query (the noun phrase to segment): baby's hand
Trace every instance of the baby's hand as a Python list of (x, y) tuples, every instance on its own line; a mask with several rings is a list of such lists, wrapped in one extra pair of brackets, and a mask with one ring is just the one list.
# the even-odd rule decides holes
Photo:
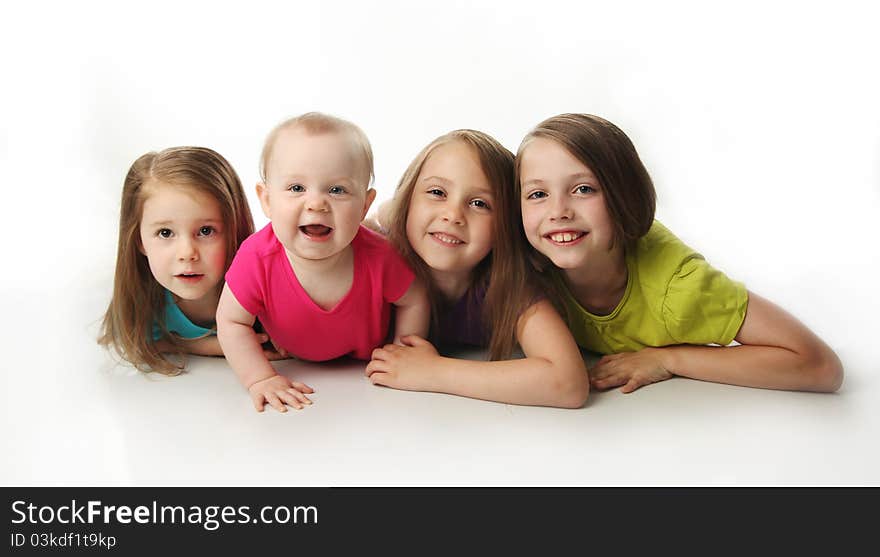
[(608, 355), (603, 356), (589, 372), (591, 384), (595, 388), (603, 390), (623, 385), (620, 392), (629, 393), (645, 385), (666, 380), (674, 376), (663, 365), (661, 359), (662, 349), (652, 348), (645, 348), (636, 352), (631, 352)]
[(277, 374), (269, 378), (258, 381), (250, 386), (248, 390), (255, 408), (259, 412), (263, 412), (266, 401), (279, 412), (287, 412), (287, 405), (301, 410), (304, 404), (313, 404), (303, 393), (314, 393), (313, 389), (303, 383), (292, 382), (287, 378)]

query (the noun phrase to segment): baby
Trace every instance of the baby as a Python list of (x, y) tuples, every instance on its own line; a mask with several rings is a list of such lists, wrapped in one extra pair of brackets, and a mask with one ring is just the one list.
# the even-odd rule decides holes
[(262, 208), (271, 223), (242, 243), (229, 269), (217, 312), (217, 334), (226, 357), (242, 384), (247, 388), (256, 409), (262, 411), (266, 402), (282, 413), (288, 405), (300, 410), (309, 400), (310, 387), (277, 374), (262, 350), (252, 326), (257, 317), (278, 348), (302, 360), (321, 361), (347, 356), (370, 361), (372, 350), (386, 342), (391, 319), (391, 305), (396, 306), (393, 342), (400, 343), (400, 337), (412, 334), (426, 336), (430, 309), (425, 290), (404, 261), (381, 236), (360, 225), (377, 193), (369, 187), (373, 176), (372, 150), (364, 133), (354, 124), (326, 114), (308, 113), (283, 122), (268, 135), (261, 158), (261, 181), (256, 188)]

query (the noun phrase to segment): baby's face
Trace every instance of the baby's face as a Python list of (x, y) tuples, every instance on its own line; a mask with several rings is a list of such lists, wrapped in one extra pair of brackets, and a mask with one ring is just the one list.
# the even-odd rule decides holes
[(375, 196), (375, 190), (368, 190), (369, 172), (357, 158), (354, 146), (349, 138), (339, 133), (314, 134), (300, 128), (281, 130), (277, 138), (267, 169), (267, 183), (257, 185), (257, 191), (264, 213), (272, 222), (274, 232), (291, 259), (321, 260), (339, 254), (350, 245)]

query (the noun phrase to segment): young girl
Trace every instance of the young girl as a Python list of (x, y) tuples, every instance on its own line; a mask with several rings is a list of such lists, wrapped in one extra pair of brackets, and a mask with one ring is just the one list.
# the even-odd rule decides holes
[[(548, 301), (542, 299), (530, 283), (524, 261), (524, 247), (513, 184), (513, 154), (488, 135), (472, 130), (456, 130), (434, 140), (415, 158), (400, 181), (393, 200), (379, 209), (378, 221), (387, 231), (389, 238), (427, 286), (432, 304), (431, 340), (441, 345), (462, 343), (487, 348), (493, 361), (461, 360), (440, 356), (430, 341), (414, 336), (402, 338), (403, 346), (391, 345), (375, 350), (365, 372), (373, 383), (400, 389), (434, 391), (508, 403), (578, 408), (584, 404), (590, 387), (583, 358), (566, 325)], [(508, 360), (517, 340), (526, 358)]]
[(223, 283), (223, 275), (239, 245), (253, 230), (251, 214), (238, 177), (228, 162), (213, 150), (197, 147), (177, 147), (142, 155), (132, 164), (126, 176), (122, 196), (118, 248), (113, 297), (104, 318), (99, 344), (113, 347), (122, 357), (141, 370), (173, 375), (183, 371), (183, 361), (176, 363), (165, 358), (162, 353), (222, 355), (214, 327), (214, 317)]
[(363, 131), (350, 122), (322, 113), (308, 113), (283, 122), (272, 131), (265, 142), (261, 164), (261, 182), (256, 186), (262, 209), (271, 222), (244, 242), (229, 269), (217, 313), (218, 335), (230, 365), (249, 394), (257, 411), (263, 411), (266, 403), (283, 413), (289, 406), (299, 409), (312, 402), (306, 395), (314, 390), (277, 373), (261, 352), (251, 326), (258, 317), (278, 346), (300, 359), (323, 361), (345, 356), (368, 360), (373, 349), (385, 342), (391, 328), (395, 341), (405, 334), (426, 334), (429, 309), (426, 294), (410, 269), (384, 238), (360, 226), (376, 193), (370, 186), (373, 173), (372, 151)]
[[(616, 125), (596, 116), (565, 113), (542, 122), (523, 139), (517, 157), (517, 185), (525, 234), (533, 249), (534, 264), (542, 270), (567, 311), (568, 323), (580, 346), (604, 355), (591, 372), (592, 386), (601, 389), (620, 387), (623, 393), (678, 375), (709, 381), (763, 388), (833, 392), (839, 388), (844, 374), (839, 359), (825, 343), (788, 313), (711, 267), (703, 257), (684, 244), (654, 218), (655, 192), (650, 178), (629, 138)], [(739, 346), (727, 347), (734, 340)]]

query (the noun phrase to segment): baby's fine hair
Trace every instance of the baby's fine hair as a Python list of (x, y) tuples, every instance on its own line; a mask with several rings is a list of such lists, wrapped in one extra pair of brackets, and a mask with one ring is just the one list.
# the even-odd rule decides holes
[(226, 159), (211, 149), (200, 147), (174, 147), (140, 156), (130, 167), (124, 181), (121, 203), (118, 245), (113, 296), (104, 317), (101, 335), (98, 340), (101, 345), (113, 347), (120, 356), (142, 371), (154, 371), (168, 375), (181, 373), (184, 364), (170, 362), (158, 351), (152, 338), (152, 326), (155, 321), (166, 333), (164, 319), (165, 296), (163, 287), (152, 276), (147, 258), (141, 251), (140, 227), (145, 201), (159, 183), (168, 186), (193, 189), (210, 195), (216, 199), (220, 207), (226, 235), (227, 269), (239, 246), (254, 230), (250, 209), (238, 175)]
[(648, 232), (654, 220), (656, 197), (653, 183), (633, 144), (623, 131), (611, 122), (595, 115), (567, 113), (546, 119), (529, 132), (522, 141), (516, 157), (516, 192), (518, 200), (521, 195), (521, 160), (523, 151), (534, 138), (544, 138), (556, 141), (593, 172), (602, 187), (607, 210), (614, 224), (615, 240), (629, 247)]
[(492, 360), (508, 358), (516, 344), (515, 332), (519, 316), (531, 303), (533, 297), (525, 264), (525, 242), (518, 200), (514, 190), (514, 155), (489, 134), (469, 129), (458, 129), (437, 138), (420, 151), (404, 173), (396, 189), (387, 222), (388, 238), (427, 287), (432, 307), (432, 324), (437, 325), (437, 313), (440, 308), (440, 294), (432, 280), (429, 267), (412, 248), (407, 238), (406, 225), (411, 200), (420, 174), (427, 159), (440, 146), (458, 141), (472, 149), (492, 190), (493, 198), (492, 251), (474, 270), (471, 276), (471, 288), (486, 288), (486, 295), (482, 319), (491, 332), (489, 355)]
[(281, 131), (289, 129), (302, 128), (311, 134), (317, 135), (329, 133), (338, 133), (346, 135), (351, 143), (354, 153), (361, 165), (368, 173), (368, 188), (374, 179), (374, 166), (372, 149), (369, 141), (362, 129), (353, 123), (338, 117), (318, 112), (309, 112), (283, 121), (270, 131), (265, 140), (261, 155), (259, 171), (262, 183), (268, 183), (268, 170), (277, 138)]

